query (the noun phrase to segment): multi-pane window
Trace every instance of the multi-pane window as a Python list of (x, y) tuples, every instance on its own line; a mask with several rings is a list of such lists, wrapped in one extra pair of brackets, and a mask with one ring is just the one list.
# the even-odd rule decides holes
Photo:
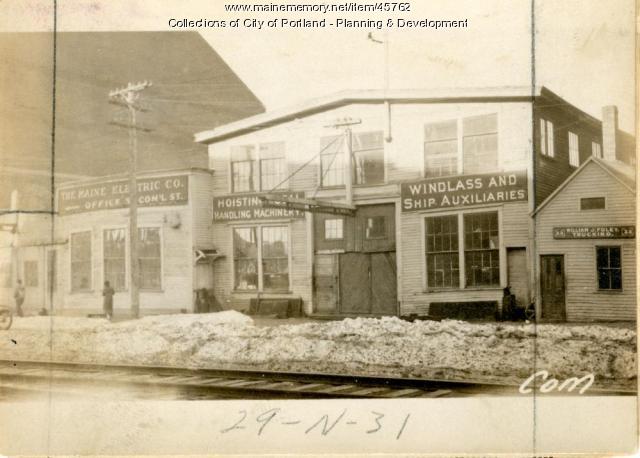
[(598, 278), (598, 289), (603, 290), (622, 290), (622, 284), (621, 248), (617, 246), (608, 246), (604, 247), (596, 247), (597, 276)]
[(555, 155), (554, 126), (550, 120), (540, 119), (540, 148), (541, 154), (550, 157), (554, 157)]
[[(353, 133), (351, 149), (353, 161), (352, 166), (352, 180), (354, 185), (370, 185), (384, 183), (384, 149), (382, 132)], [(322, 187), (340, 186), (345, 184), (344, 177), (345, 170), (344, 157), (345, 140), (343, 135), (321, 138), (320, 173)]]
[(605, 197), (592, 197), (588, 198), (580, 198), (580, 210), (594, 210), (605, 209), (606, 201)]
[(458, 219), (457, 215), (449, 215), (451, 216), (433, 217), (426, 218), (426, 232), (425, 230), (426, 244), (427, 286), (430, 288), (459, 288), (459, 261), (458, 230)]
[(234, 266), (235, 288), (239, 290), (255, 290), (259, 289), (271, 291), (289, 289), (289, 271), (288, 228), (284, 226), (265, 226), (261, 227), (239, 227), (233, 229), (234, 241)]
[(596, 157), (597, 158), (601, 158), (603, 157), (602, 153), (601, 144), (597, 142), (592, 142), (592, 155)]
[(498, 147), (497, 118), (496, 114), (485, 115), (466, 118), (463, 121), (463, 170), (465, 174), (483, 173), (497, 170), (498, 164)]
[(342, 240), (344, 236), (344, 220), (340, 218), (333, 219), (324, 219), (324, 240)]
[(569, 164), (572, 166), (577, 167), (580, 165), (579, 148), (579, 140), (578, 135), (572, 132), (568, 132), (569, 148)]
[(472, 213), (464, 215), (464, 249), (466, 286), (496, 286), (500, 284), (499, 265), (499, 243), (498, 217), (496, 212), (488, 212), (486, 213)]
[(138, 240), (137, 244), (139, 269), (140, 289), (146, 289), (157, 290), (162, 287), (161, 248), (160, 228), (138, 228)]
[(259, 145), (260, 165), (260, 189), (263, 191), (269, 191), (277, 187), (283, 186), (286, 176), (285, 172), (286, 166), (284, 144), (283, 142), (273, 142)]
[(253, 227), (244, 227), (233, 229), (234, 250), (235, 288), (242, 290), (254, 290), (258, 288), (258, 261), (257, 228)]
[(262, 227), (261, 253), (262, 263), (263, 289), (268, 290), (289, 290), (288, 257), (288, 232), (287, 227), (281, 226)]
[(231, 166), (232, 192), (251, 192), (256, 191), (258, 187), (256, 182), (255, 171), (256, 167), (255, 148), (252, 146), (235, 146), (231, 148)]
[(344, 163), (343, 152), (344, 136), (321, 137), (320, 171), (320, 186), (327, 187), (344, 185)]
[(383, 134), (380, 130), (380, 132), (361, 133), (352, 135), (352, 149), (354, 164), (354, 184), (363, 185), (379, 184), (384, 182), (384, 157)]
[(379, 239), (387, 237), (387, 224), (385, 216), (374, 216), (366, 218), (365, 233), (365, 239)]
[(34, 260), (24, 261), (24, 278), (26, 287), (38, 287), (38, 262)]
[(425, 176), (429, 178), (456, 174), (458, 167), (457, 163), (458, 159), (457, 120), (448, 121), (428, 124), (425, 127), (425, 141), (424, 145), (425, 163)]
[(91, 243), (91, 231), (70, 234), (70, 254), (71, 262), (70, 266), (71, 274), (71, 291), (78, 291), (89, 290), (92, 286), (92, 271), (91, 260), (92, 256)]
[(105, 281), (109, 281), (112, 288), (116, 291), (123, 291), (126, 286), (126, 237), (124, 228), (118, 228), (114, 229), (108, 229), (103, 231), (103, 272)]

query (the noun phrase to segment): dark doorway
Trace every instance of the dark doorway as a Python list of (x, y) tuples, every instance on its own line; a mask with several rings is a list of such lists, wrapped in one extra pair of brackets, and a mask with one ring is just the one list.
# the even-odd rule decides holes
[(339, 283), (338, 254), (317, 254), (314, 258), (314, 297), (315, 311), (320, 314), (329, 313), (335, 313), (337, 310), (339, 287)]
[(566, 320), (565, 301), (564, 255), (541, 255), (541, 288), (542, 318), (549, 320)]

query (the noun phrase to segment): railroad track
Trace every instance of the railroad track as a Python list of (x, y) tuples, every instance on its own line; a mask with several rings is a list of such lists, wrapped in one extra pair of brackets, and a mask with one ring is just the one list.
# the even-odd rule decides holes
[(25, 387), (36, 382), (87, 384), (91, 383), (167, 387), (232, 394), (236, 397), (249, 392), (255, 397), (326, 398), (432, 398), (470, 394), (482, 387), (495, 390), (509, 390), (514, 394), (518, 387), (457, 381), (327, 374), (215, 369), (195, 369), (159, 366), (114, 365), (57, 362), (0, 360), (0, 386), (10, 386), (14, 388), (21, 383)]
[[(0, 387), (27, 389), (37, 383), (47, 382), (47, 386), (68, 384), (148, 387), (175, 388), (199, 393), (198, 399), (207, 398), (207, 393), (217, 393), (211, 398), (240, 398), (244, 397), (261, 398), (388, 398), (386, 399), (457, 397), (484, 395), (518, 395), (518, 385), (514, 385), (481, 381), (460, 381), (436, 379), (403, 378), (314, 373), (283, 372), (230, 369), (215, 369), (183, 368), (167, 366), (113, 365), (60, 362), (0, 360)], [(636, 391), (611, 389), (589, 389), (589, 395), (635, 395)], [(566, 395), (570, 393), (556, 393)]]

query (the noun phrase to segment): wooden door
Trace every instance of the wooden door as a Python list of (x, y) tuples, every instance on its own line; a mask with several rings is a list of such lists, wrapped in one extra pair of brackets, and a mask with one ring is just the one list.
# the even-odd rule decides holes
[(565, 307), (565, 289), (564, 266), (564, 255), (541, 255), (541, 288), (542, 318), (550, 320), (564, 320), (566, 316)]
[(345, 253), (340, 255), (339, 269), (340, 293), (340, 312), (346, 314), (369, 314), (371, 310), (371, 290), (370, 286), (371, 282), (371, 269), (370, 256), (366, 253)]
[(516, 302), (522, 306), (525, 306), (529, 304), (528, 282), (528, 274), (526, 250), (525, 248), (507, 248), (507, 257), (508, 277), (507, 284), (511, 287), (511, 291), (516, 297)]
[(314, 311), (317, 313), (333, 313), (337, 311), (339, 285), (338, 268), (338, 254), (316, 254), (314, 257)]
[(376, 314), (389, 315), (393, 315), (397, 314), (397, 283), (396, 260), (395, 252), (384, 252), (380, 253), (373, 253), (369, 255), (371, 258), (371, 313)]

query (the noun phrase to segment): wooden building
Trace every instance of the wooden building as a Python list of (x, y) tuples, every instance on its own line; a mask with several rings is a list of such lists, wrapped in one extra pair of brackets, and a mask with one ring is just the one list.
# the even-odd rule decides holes
[[(109, 281), (116, 292), (114, 299), (115, 314), (127, 316), (131, 311), (130, 280), (131, 253), (129, 236), (128, 179), (125, 175), (74, 181), (57, 188), (56, 203), (57, 215), (53, 218), (49, 215), (8, 214), (1, 219), (10, 231), (4, 232), (0, 248), (0, 271), (3, 276), (0, 286), (0, 304), (13, 305), (12, 292), (17, 279), (22, 279), (26, 290), (25, 310), (29, 315), (45, 309), (56, 314), (84, 315), (102, 312), (102, 290), (104, 281)], [(211, 175), (208, 169), (179, 169), (157, 172), (142, 172), (138, 174), (138, 255), (141, 314), (172, 313), (194, 310), (194, 290), (212, 287), (212, 264), (214, 257), (211, 223)]]
[[(261, 114), (196, 134), (196, 141), (209, 145), (210, 166), (213, 171), (213, 237), (217, 250), (226, 257), (214, 265), (214, 286), (217, 298), (229, 308), (248, 310), (259, 301), (302, 301), (304, 313), (317, 317), (403, 315), (474, 317), (493, 317), (501, 303), (503, 288), (510, 285), (521, 305), (533, 300), (537, 286), (536, 228), (533, 213), (538, 203), (549, 197), (589, 156), (603, 154), (601, 122), (568, 103), (546, 88), (538, 87), (533, 94), (531, 88), (496, 88), (437, 91), (358, 91), (341, 93), (284, 110)], [(267, 207), (261, 197), (274, 194), (281, 196), (280, 207), (270, 196)]]

